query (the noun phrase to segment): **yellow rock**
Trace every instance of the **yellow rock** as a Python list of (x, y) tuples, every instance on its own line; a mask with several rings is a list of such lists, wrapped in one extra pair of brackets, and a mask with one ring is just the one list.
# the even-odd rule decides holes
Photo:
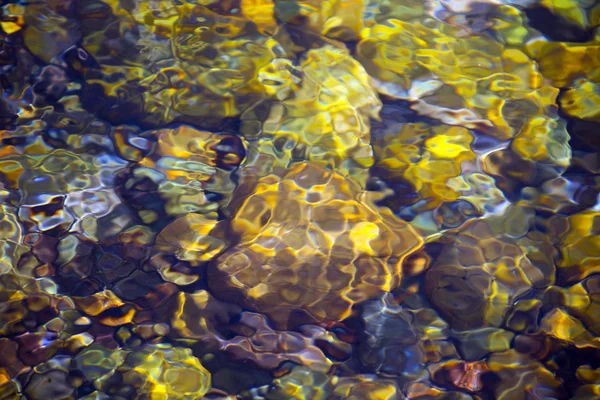
[(579, 320), (571, 316), (559, 308), (555, 308), (545, 315), (542, 319), (540, 326), (541, 330), (547, 334), (559, 340), (571, 343), (578, 347), (591, 347), (600, 348), (600, 339), (591, 335)]
[(525, 120), (546, 113), (546, 108), (554, 106), (558, 90), (547, 85), (538, 71), (535, 62), (519, 49), (506, 48), (497, 42), (482, 36), (464, 36), (459, 28), (448, 24), (429, 24), (391, 19), (384, 24), (375, 25), (366, 31), (365, 38), (358, 44), (356, 56), (373, 79), (374, 87), (383, 94), (408, 100), (412, 103), (411, 107), (419, 113), (438, 119), (446, 124), (463, 126), (470, 129), (477, 129), (503, 140), (516, 136), (520, 131)]
[(586, 11), (582, 6), (587, 2), (584, 0), (542, 0), (539, 4), (549, 10), (554, 14), (558, 15), (579, 26), (585, 28), (589, 26), (589, 23)]
[(600, 213), (597, 211), (588, 210), (573, 215), (568, 218), (568, 229), (560, 236), (560, 251), (561, 257), (558, 263), (560, 269), (560, 273), (565, 274), (565, 278), (570, 282), (580, 280), (597, 272), (600, 271)]
[(575, 118), (600, 122), (600, 83), (596, 83), (583, 79), (582, 79), (575, 82), (573, 87), (565, 91), (560, 100), (561, 107), (566, 113)]
[(560, 167), (568, 167), (571, 162), (571, 149), (568, 143), (570, 137), (566, 129), (566, 124), (564, 120), (560, 119), (552, 119), (545, 116), (537, 116), (525, 123), (521, 132), (511, 143), (511, 147), (523, 160), (530, 160), (542, 163), (553, 164)]
[[(138, 396), (151, 399), (167, 400), (201, 398), (210, 388), (210, 373), (202, 366), (197, 358), (193, 356), (190, 349), (174, 347), (167, 344), (148, 344), (126, 355), (124, 361), (113, 374), (109, 374), (96, 382), (96, 387), (107, 393), (111, 393), (115, 390), (128, 386), (133, 388)], [(118, 388), (112, 386), (115, 379), (120, 382)]]
[(3, 21), (0, 22), (0, 26), (3, 32), (9, 35), (19, 31), (24, 28), (25, 22), (24, 14), (25, 12), (25, 7), (21, 5), (14, 3), (9, 3), (2, 8)]
[[(239, 244), (227, 250), (218, 260), (215, 273), (209, 273), (209, 284), (216, 293), (231, 294), (248, 306), (271, 317), (277, 326), (286, 326), (307, 321), (339, 321), (349, 316), (352, 305), (367, 300), (385, 291), (393, 290), (400, 282), (402, 260), (422, 244), (422, 239), (405, 223), (399, 220), (386, 209), (378, 210), (368, 203), (355, 182), (314, 163), (295, 163), (281, 178), (271, 175), (261, 179), (233, 217), (231, 223), (231, 230), (242, 239)], [(289, 318), (291, 314), (299, 314), (298, 320)]]
[(358, 38), (363, 26), (363, 13), (365, 9), (364, 0), (275, 0), (275, 14), (280, 21), (294, 25), (298, 25), (310, 31), (334, 39), (351, 41)]
[(396, 384), (392, 380), (382, 379), (378, 379), (370, 377), (357, 375), (358, 376), (340, 378), (335, 384), (334, 393), (341, 398), (352, 400), (357, 400), (361, 399), (370, 400), (400, 400), (403, 396)]
[(159, 250), (174, 253), (178, 259), (190, 262), (194, 265), (208, 261), (223, 250), (225, 244), (223, 240), (217, 237), (211, 236), (211, 232), (217, 225), (217, 221), (207, 218), (201, 214), (189, 213), (177, 219), (173, 222), (165, 227), (157, 237), (155, 247)]
[(367, 168), (373, 165), (372, 152), (370, 144), (370, 118), (377, 119), (381, 106), (377, 94), (370, 86), (366, 72), (359, 63), (354, 60), (346, 50), (326, 46), (308, 52), (300, 65), (295, 67), (285, 60), (276, 60), (260, 72), (259, 76), (269, 93), (273, 93), (279, 100), (265, 105), (269, 111), (261, 118), (259, 113), (264, 112), (262, 104), (242, 116), (243, 123), (242, 132), (248, 140), (259, 139), (250, 147), (255, 147), (259, 153), (268, 157), (272, 165), (287, 168), (291, 162), (309, 160), (338, 168), (364, 184), (368, 175)]
[(467, 129), (460, 127), (430, 126), (421, 123), (405, 124), (398, 134), (387, 136), (382, 143), (375, 143), (376, 166), (385, 169), (390, 177), (401, 176), (413, 185), (415, 189), (426, 202), (421, 208), (425, 210), (434, 209), (444, 202), (449, 202), (457, 200), (472, 187), (466, 184), (464, 188), (450, 182), (462, 176), (463, 163), (475, 162), (476, 157), (470, 147), (474, 139), (472, 135)]
[(291, 372), (273, 381), (269, 391), (265, 397), (268, 400), (284, 400), (288, 399), (301, 400), (305, 399), (320, 400), (324, 400), (331, 396), (333, 386), (329, 377), (324, 373), (312, 370), (306, 367), (297, 366), (293, 368)]
[(527, 43), (526, 48), (529, 55), (538, 62), (540, 70), (544, 77), (551, 80), (553, 85), (558, 87), (565, 88), (572, 86), (576, 79), (585, 78), (593, 82), (600, 82), (600, 42), (596, 41), (583, 44), (577, 43), (551, 42), (541, 38)]
[(240, 6), (241, 14), (256, 24), (259, 29), (264, 33), (273, 33), (277, 27), (277, 22), (274, 15), (274, 4), (273, 0), (241, 0)]
[(545, 398), (560, 397), (559, 393), (562, 383), (558, 378), (541, 363), (527, 355), (518, 353), (516, 350), (512, 349), (504, 352), (492, 354), (489, 358), (488, 363), (489, 369), (499, 377), (499, 383), (494, 390), (495, 398), (499, 400), (526, 400), (531, 392), (542, 393)]

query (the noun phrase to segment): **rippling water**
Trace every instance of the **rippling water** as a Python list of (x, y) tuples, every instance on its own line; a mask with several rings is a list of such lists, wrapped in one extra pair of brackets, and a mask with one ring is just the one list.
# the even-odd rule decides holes
[(594, 0), (6, 0), (1, 3), (0, 40), (0, 399), (201, 399), (449, 399), (600, 399), (600, 358), (600, 4)]

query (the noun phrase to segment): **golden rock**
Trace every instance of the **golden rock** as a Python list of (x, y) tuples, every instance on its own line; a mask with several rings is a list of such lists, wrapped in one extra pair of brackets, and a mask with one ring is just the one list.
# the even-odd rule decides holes
[[(157, 399), (194, 399), (201, 398), (210, 388), (210, 373), (202, 366), (197, 358), (193, 356), (190, 349), (173, 347), (166, 344), (151, 345), (144, 346), (126, 355), (122, 364), (111, 374), (106, 375), (96, 383), (97, 388), (110, 395), (118, 395), (119, 391), (131, 386), (140, 398)], [(116, 380), (120, 384), (113, 386)]]
[(534, 61), (519, 49), (505, 48), (499, 43), (480, 36), (460, 36), (458, 28), (447, 24), (438, 24), (432, 28), (419, 22), (408, 22), (392, 19), (383, 24), (372, 26), (357, 47), (357, 58), (372, 77), (374, 86), (379, 92), (389, 96), (409, 100), (412, 108), (421, 114), (429, 116), (450, 125), (458, 125), (471, 129), (477, 129), (503, 140), (516, 136), (520, 132), (525, 121), (533, 116), (544, 115), (546, 107), (554, 106), (558, 90), (544, 83)]
[(600, 348), (600, 339), (594, 336), (589, 332), (585, 328), (581, 321), (571, 316), (567, 313), (559, 308), (555, 308), (545, 315), (542, 319), (540, 327), (543, 332), (561, 341), (571, 343), (578, 347), (587, 347)]
[(277, 28), (277, 21), (275, 20), (274, 9), (275, 4), (273, 0), (241, 0), (240, 9), (243, 16), (255, 23), (262, 33), (273, 33)]
[(530, 250), (521, 248), (514, 238), (496, 231), (493, 222), (484, 220), (471, 220), (460, 227), (456, 233), (449, 233), (449, 236), (438, 239), (442, 244), (448, 241), (437, 260), (427, 272), (425, 289), (433, 304), (455, 329), (462, 330), (491, 326), (498, 327), (502, 325), (507, 313), (513, 306), (518, 298), (532, 287), (544, 287), (553, 282), (553, 276), (543, 269), (537, 262), (533, 263), (527, 256)]
[(24, 14), (26, 8), (19, 4), (13, 3), (9, 3), (2, 8), (3, 21), (0, 22), (0, 26), (3, 32), (9, 35), (19, 31), (24, 28), (25, 22)]
[(543, 7), (546, 8), (554, 14), (559, 16), (583, 28), (587, 28), (589, 24), (588, 16), (585, 8), (594, 2), (584, 0), (542, 0), (538, 3)]
[(540, 38), (529, 42), (526, 46), (527, 53), (539, 64), (540, 71), (545, 78), (550, 79), (555, 86), (561, 88), (568, 88), (578, 79), (585, 78), (593, 82), (600, 82), (600, 43), (596, 41), (583, 44), (576, 43), (554, 42)]
[(208, 219), (204, 217), (200, 214), (190, 213), (179, 218), (165, 228), (157, 237), (155, 245), (158, 251), (164, 251), (174, 253), (178, 259), (190, 262), (196, 264), (209, 261), (223, 250), (225, 246), (224, 241), (218, 237), (211, 236), (211, 232), (217, 225), (217, 221)]
[(334, 392), (339, 397), (351, 400), (367, 399), (368, 400), (399, 400), (404, 396), (393, 380), (381, 379), (365, 376), (359, 376), (341, 378), (336, 382)]
[(546, 399), (558, 395), (562, 382), (557, 378), (539, 362), (526, 355), (518, 353), (514, 350), (508, 350), (508, 351), (491, 355), (487, 363), (490, 370), (499, 376), (500, 381), (495, 390), (496, 398), (504, 400), (512, 399), (517, 400), (526, 400), (531, 392)]
[(472, 135), (467, 129), (460, 127), (429, 126), (423, 123), (405, 124), (398, 134), (384, 137), (383, 141), (376, 141), (374, 146), (377, 162), (376, 166), (383, 169), (389, 177), (400, 176), (410, 183), (425, 202), (421, 210), (433, 209), (439, 206), (444, 202), (451, 202), (459, 199), (465, 191), (449, 183), (463, 176), (463, 166), (467, 163), (473, 163), (477, 157), (470, 147), (474, 139)]
[[(370, 86), (366, 72), (346, 51), (332, 46), (326, 46), (308, 52), (298, 68), (285, 60), (278, 59), (260, 71), (259, 78), (265, 87), (279, 100), (258, 105), (243, 115), (242, 133), (251, 143), (251, 147), (264, 157), (268, 157), (271, 168), (277, 166), (287, 168), (293, 161), (312, 161), (330, 165), (350, 174), (364, 184), (368, 173), (367, 168), (373, 165), (372, 150), (370, 144), (370, 118), (377, 119), (381, 105), (377, 94)], [(266, 162), (261, 158), (261, 165)]]
[(600, 303), (598, 300), (598, 294), (600, 290), (599, 280), (596, 275), (592, 275), (569, 287), (564, 288), (557, 286), (552, 286), (548, 288), (545, 299), (545, 303), (561, 308), (556, 309), (563, 313), (565, 309), (569, 314), (554, 316), (554, 318), (562, 318), (574, 325), (581, 325), (583, 322), (583, 327), (597, 336), (600, 332), (597, 315), (600, 310)]
[(275, 14), (280, 21), (294, 25), (298, 25), (304, 29), (319, 35), (323, 35), (329, 38), (347, 41), (356, 40), (360, 35), (363, 25), (363, 13), (365, 9), (364, 0), (275, 0)]
[(302, 321), (339, 321), (349, 316), (352, 305), (366, 300), (397, 287), (400, 281), (402, 260), (421, 245), (422, 241), (407, 224), (399, 220), (387, 209), (376, 210), (368, 201), (356, 183), (313, 163), (296, 163), (281, 178), (273, 175), (261, 179), (233, 217), (231, 223), (232, 232), (240, 237), (241, 243), (226, 251), (218, 260), (216, 270), (209, 278), (210, 285), (218, 293), (230, 293), (237, 298), (242, 295), (242, 303), (271, 317), (279, 327), (291, 322), (289, 315), (300, 313)]
[(600, 257), (600, 212), (588, 210), (568, 217), (568, 226), (565, 232), (560, 236), (560, 260), (558, 264), (560, 274), (564, 274), (566, 279), (570, 282), (576, 280), (580, 280), (599, 271), (598, 261)]
[(563, 110), (572, 117), (596, 122), (600, 122), (600, 80), (595, 83), (584, 79), (574, 81), (574, 86), (565, 91), (559, 100)]
[(570, 137), (566, 129), (566, 124), (564, 120), (560, 119), (552, 119), (545, 116), (538, 116), (530, 119), (523, 127), (520, 133), (514, 139), (511, 143), (511, 148), (521, 159), (534, 161), (540, 163), (552, 164), (561, 167), (565, 168), (569, 166), (571, 162), (571, 149), (568, 142)]
[(266, 400), (284, 400), (288, 399), (301, 400), (309, 398), (316, 400), (324, 400), (331, 396), (333, 386), (328, 375), (322, 372), (314, 371), (306, 367), (295, 367), (287, 374), (280, 378), (274, 380), (265, 396)]

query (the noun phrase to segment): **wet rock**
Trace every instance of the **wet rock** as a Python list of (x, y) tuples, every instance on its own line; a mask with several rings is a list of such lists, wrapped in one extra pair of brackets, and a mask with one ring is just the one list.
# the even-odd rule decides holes
[(294, 165), (281, 178), (273, 175), (261, 179), (233, 217), (231, 223), (232, 233), (239, 235), (241, 242), (220, 256), (214, 272), (209, 277), (210, 287), (220, 293), (231, 293), (232, 297), (258, 311), (266, 313), (281, 327), (309, 321), (341, 320), (348, 316), (352, 305), (369, 299), (398, 285), (400, 277), (402, 259), (420, 246), (421, 240), (409, 226), (393, 217), (389, 210), (371, 208), (355, 183), (316, 164), (300, 163)]

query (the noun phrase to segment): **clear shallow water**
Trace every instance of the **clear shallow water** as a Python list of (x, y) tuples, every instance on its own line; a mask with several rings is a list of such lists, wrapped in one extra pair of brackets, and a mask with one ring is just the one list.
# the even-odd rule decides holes
[(9, 2), (2, 4), (0, 175), (0, 394), (6, 399), (186, 399), (213, 398), (272, 399), (592, 399), (600, 397), (598, 354), (598, 261), (598, 131), (600, 120), (600, 8), (592, 1), (501, 2), (343, 1), (206, 1), (202, 2), (83, 1)]

